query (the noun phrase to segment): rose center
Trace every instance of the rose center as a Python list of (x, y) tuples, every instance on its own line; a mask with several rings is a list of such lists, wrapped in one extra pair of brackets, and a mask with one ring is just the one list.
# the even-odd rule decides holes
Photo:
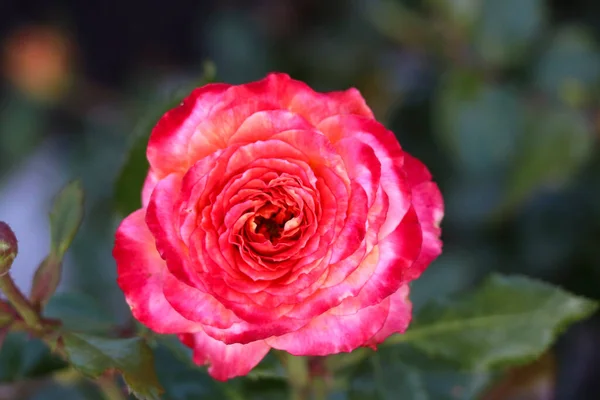
[(262, 234), (266, 238), (271, 241), (274, 239), (277, 239), (281, 237), (281, 230), (283, 229), (283, 225), (278, 223), (272, 219), (266, 219), (265, 217), (259, 216), (255, 219), (256, 224), (255, 233)]
[(286, 228), (286, 223), (296, 216), (290, 211), (282, 208), (276, 207), (270, 204), (260, 209), (255, 216), (253, 221), (254, 233), (261, 235), (273, 243), (277, 242), (281, 237)]

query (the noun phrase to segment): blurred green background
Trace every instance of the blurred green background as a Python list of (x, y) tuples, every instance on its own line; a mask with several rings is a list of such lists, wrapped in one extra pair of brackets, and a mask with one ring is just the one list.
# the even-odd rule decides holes
[[(3, 80), (0, 95), (0, 219), (9, 222), (19, 237), (21, 251), (14, 268), (18, 284), (27, 290), (33, 271), (49, 249), (47, 213), (54, 193), (70, 179), (80, 177), (87, 193), (86, 218), (68, 258), (60, 296), (53, 307), (67, 307), (70, 298), (89, 305), (90, 323), (127, 323), (129, 312), (115, 283), (116, 274), (111, 254), (113, 234), (119, 220), (114, 210), (114, 184), (136, 132), (174, 92), (185, 92), (201, 79), (208, 59), (216, 66), (216, 80), (237, 83), (260, 79), (269, 71), (284, 71), (322, 91), (358, 87), (381, 122), (394, 131), (405, 149), (425, 162), (430, 168), (446, 199), (446, 215), (443, 225), (444, 253), (414, 285), (411, 297), (417, 310), (427, 299), (462, 291), (492, 271), (521, 273), (557, 284), (577, 294), (600, 299), (600, 155), (596, 148), (600, 124), (600, 2), (593, 0), (246, 0), (209, 1), (107, 0), (94, 4), (77, 0), (0, 0), (0, 39)], [(385, 351), (355, 370), (345, 383), (351, 390), (336, 398), (468, 399), (573, 400), (600, 399), (600, 325), (597, 317), (571, 328), (538, 363), (504, 373), (489, 386), (487, 376), (446, 374), (425, 367), (418, 371), (403, 364), (403, 351)], [(24, 346), (16, 337), (0, 354), (0, 399), (30, 396), (9, 382), (39, 376), (43, 351), (28, 350), (27, 360), (19, 359), (17, 349)], [(159, 373), (170, 393), (167, 399), (218, 398), (211, 392), (217, 385), (183, 365), (181, 370), (159, 367)], [(35, 399), (93, 399), (94, 393), (43, 384), (27, 386)], [(278, 398), (279, 381), (240, 382), (254, 398)], [(158, 365), (176, 365), (173, 358)]]

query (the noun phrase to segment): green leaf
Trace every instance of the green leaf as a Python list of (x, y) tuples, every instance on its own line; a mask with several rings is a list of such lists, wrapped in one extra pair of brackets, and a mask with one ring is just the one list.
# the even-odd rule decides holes
[(73, 181), (64, 187), (56, 197), (50, 215), (51, 245), (51, 251), (58, 259), (62, 258), (72, 242), (82, 221), (84, 212), (83, 206), (84, 196), (82, 185), (80, 181)]
[(553, 342), (558, 334), (571, 323), (586, 318), (596, 310), (597, 304), (590, 300), (576, 296), (551, 285), (520, 276), (502, 276), (494, 274), (475, 290), (454, 300), (433, 303), (423, 309), (405, 334), (392, 337), (385, 343), (390, 344), (404, 342), (423, 352), (429, 356), (467, 370), (483, 371), (498, 366), (521, 363), (534, 359), (544, 352)]
[(84, 194), (80, 181), (73, 181), (64, 187), (55, 198), (50, 214), (51, 252), (39, 265), (34, 275), (31, 288), (30, 298), (33, 305), (39, 308), (49, 300), (56, 290), (61, 279), (62, 271), (62, 259), (70, 246), (81, 224), (84, 213)]
[(109, 331), (112, 327), (116, 325), (116, 321), (108, 314), (94, 298), (82, 293), (59, 293), (52, 297), (44, 309), (44, 317), (49, 318), (57, 319), (62, 322), (62, 326), (67, 330), (72, 332), (93, 333), (101, 333)]
[(66, 352), (72, 365), (83, 373), (93, 378), (97, 377), (107, 370), (117, 370), (121, 372), (126, 383), (131, 391), (137, 398), (145, 400), (159, 400), (163, 390), (159, 382), (155, 371), (153, 355), (149, 346), (141, 338), (119, 339), (110, 339), (81, 334), (67, 333), (63, 337)]
[(59, 370), (63, 369), (68, 366), (64, 361), (51, 353), (49, 348), (43, 342), (38, 339), (30, 338), (27, 334), (23, 333), (11, 332), (5, 337), (0, 350), (0, 382), (15, 382), (30, 378), (38, 378), (47, 376)]
[(440, 367), (440, 365), (426, 358), (419, 352), (406, 344), (402, 344), (372, 352), (370, 357), (362, 362), (350, 371), (342, 371), (334, 374), (338, 381), (334, 384), (335, 392), (341, 395), (348, 394), (345, 398), (358, 400), (362, 399), (389, 400), (395, 399), (412, 400), (467, 400), (476, 399), (483, 389), (487, 387), (494, 375), (488, 372), (463, 372)]
[(369, 366), (363, 368), (361, 372), (353, 377), (350, 385), (348, 399), (353, 400), (373, 399), (378, 400), (469, 400), (478, 398), (477, 396), (489, 382), (489, 376), (484, 373), (473, 374), (447, 371), (430, 371), (416, 368), (400, 360), (382, 365), (377, 358), (373, 358)]
[[(181, 88), (165, 98), (150, 106), (148, 110), (135, 127), (132, 136), (132, 143), (124, 164), (115, 183), (115, 203), (116, 211), (123, 216), (127, 215), (141, 207), (141, 193), (144, 181), (148, 173), (149, 165), (146, 156), (146, 150), (152, 129), (163, 115), (169, 110), (177, 106), (185, 96), (189, 95), (192, 88)], [(198, 82), (194, 82), (193, 88), (205, 85), (214, 79), (215, 69), (213, 63), (207, 62), (204, 66), (203, 76)]]
[(595, 139), (590, 125), (583, 114), (576, 110), (565, 108), (548, 107), (540, 110), (533, 110), (528, 116), (527, 126), (509, 175), (502, 209), (509, 209), (526, 200), (539, 189), (545, 187), (557, 188), (567, 183), (585, 164), (593, 152)]

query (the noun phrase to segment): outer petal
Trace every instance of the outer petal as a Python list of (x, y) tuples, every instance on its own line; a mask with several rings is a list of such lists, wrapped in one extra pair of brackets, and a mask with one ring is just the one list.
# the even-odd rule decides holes
[(441, 230), (439, 226), (443, 209), (442, 196), (436, 184), (432, 182), (427, 182), (421, 184), (413, 189), (413, 205), (416, 210), (423, 228), (423, 240), (422, 251), (413, 268), (416, 271), (423, 272), (431, 262), (435, 260), (441, 253), (442, 249), (442, 242), (440, 239)]
[(432, 175), (424, 164), (416, 158), (409, 154), (405, 152), (404, 154), (405, 158), (403, 168), (406, 173), (408, 183), (413, 187), (414, 187), (422, 183), (431, 181)]
[(151, 170), (150, 170), (145, 180), (142, 190), (142, 207), (145, 208), (147, 207), (151, 197), (153, 191), (159, 180), (157, 174)]
[(271, 348), (263, 341), (258, 341), (246, 344), (237, 344), (227, 345), (217, 340), (213, 339), (201, 331), (194, 334), (183, 334), (179, 336), (182, 342), (193, 349), (193, 358), (195, 363), (199, 365), (209, 365), (208, 371), (211, 376), (216, 379), (222, 381), (236, 377), (245, 375), (261, 361)]
[(347, 138), (339, 141), (335, 144), (336, 149), (341, 156), (345, 164), (350, 179), (355, 180), (363, 187), (369, 198), (369, 207), (373, 206), (379, 186), (381, 175), (381, 164), (372, 148), (358, 140), (353, 138)]
[[(297, 304), (288, 316), (295, 318), (310, 318), (336, 306), (344, 308), (344, 313), (356, 312), (362, 308), (378, 304), (398, 290), (402, 284), (410, 281), (414, 274), (412, 270), (415, 261), (419, 255), (422, 241), (421, 230), (415, 210), (411, 207), (397, 229), (371, 250), (362, 260), (360, 265), (339, 284), (323, 289), (316, 293), (306, 302)], [(359, 253), (359, 258), (363, 256)]]
[(347, 315), (337, 315), (335, 308), (326, 313), (312, 320), (309, 324), (295, 332), (265, 340), (273, 348), (284, 350), (294, 355), (322, 356), (342, 352), (349, 352), (363, 345), (378, 332), (382, 329), (387, 318), (390, 303), (388, 298), (379, 304), (364, 308), (353, 314)]
[(282, 318), (274, 322), (269, 322), (253, 324), (244, 321), (234, 324), (230, 327), (225, 329), (219, 329), (207, 325), (203, 327), (206, 334), (215, 339), (226, 344), (247, 344), (258, 340), (262, 340), (271, 337), (283, 335), (298, 330), (311, 321), (298, 320), (294, 320), (287, 318)]
[(146, 218), (146, 224), (154, 237), (158, 251), (163, 259), (167, 261), (167, 266), (174, 275), (188, 283), (197, 281), (196, 277), (188, 264), (185, 244), (183, 242), (177, 229), (174, 212), (174, 204), (178, 201), (181, 184), (181, 177), (177, 174), (172, 174), (159, 181), (154, 190), (147, 209)]
[(184, 173), (186, 169), (196, 161), (218, 149), (227, 147), (230, 138), (245, 120), (254, 113), (266, 110), (287, 110), (299, 115), (314, 125), (330, 116), (353, 114), (372, 119), (373, 115), (358, 91), (354, 88), (344, 91), (325, 93), (317, 93), (304, 83), (290, 78), (287, 74), (273, 73), (261, 80), (242, 85), (210, 84), (195, 90), (177, 107), (166, 113), (159, 121), (152, 133), (147, 152), (147, 156), (153, 169), (160, 178), (174, 172)]
[(184, 318), (172, 308), (163, 295), (163, 275), (169, 273), (155, 246), (153, 238), (144, 220), (144, 210), (140, 209), (129, 216), (122, 222), (117, 231), (113, 255), (117, 263), (118, 278), (117, 282), (122, 290), (135, 318), (153, 330), (159, 333), (169, 333), (192, 332), (202, 329), (200, 325)]
[(412, 304), (408, 298), (409, 292), (409, 286), (405, 284), (395, 293), (389, 297), (390, 301), (389, 312), (386, 321), (380, 331), (369, 340), (368, 345), (374, 345), (383, 342), (386, 338), (395, 333), (402, 333), (406, 331), (411, 320)]
[[(358, 90), (353, 88), (343, 91), (323, 93), (316, 92), (305, 83), (291, 78), (288, 74), (280, 73), (270, 73), (262, 80), (232, 87), (227, 96), (226, 102), (228, 107), (234, 107), (241, 104), (258, 103), (275, 105), (279, 109), (284, 109), (298, 114), (314, 125), (328, 117), (336, 115), (357, 115), (368, 118), (373, 118), (373, 114), (360, 94)], [(263, 105), (262, 110), (267, 109)]]
[(366, 227), (368, 208), (368, 200), (367, 195), (362, 187), (357, 183), (353, 183), (347, 214), (344, 226), (333, 245), (331, 263), (336, 263), (346, 258), (355, 252), (361, 244), (366, 234)]
[[(377, 268), (369, 280), (362, 288), (360, 293), (353, 299), (360, 303), (372, 304), (378, 302), (396, 292), (402, 284), (415, 279), (422, 271), (415, 271), (416, 260), (422, 247), (422, 234), (415, 210), (411, 207), (399, 227), (376, 246), (379, 256)], [(408, 233), (412, 230), (412, 234)]]
[[(214, 106), (222, 100), (225, 92), (232, 85), (222, 84), (209, 84), (195, 90), (177, 107), (167, 112), (158, 122), (152, 132), (147, 149), (147, 157), (153, 169), (160, 179), (173, 172), (185, 173), (188, 168), (195, 160), (191, 160), (188, 149), (191, 138), (196, 134), (196, 129), (200, 121), (206, 118)], [(204, 149), (204, 156), (213, 152), (219, 146), (207, 140)]]
[(382, 239), (395, 230), (410, 206), (411, 192), (402, 167), (404, 162), (404, 154), (394, 134), (374, 119), (370, 119), (353, 115), (341, 115), (328, 118), (321, 122), (317, 127), (330, 139), (332, 143), (336, 143), (346, 138), (353, 138), (364, 143), (372, 148), (381, 165), (380, 183), (389, 198), (389, 207), (386, 219), (380, 229), (379, 238)]
[(440, 238), (441, 233), (440, 224), (444, 214), (444, 206), (442, 196), (436, 184), (430, 181), (431, 175), (425, 166), (417, 159), (405, 153), (405, 164), (404, 168), (408, 179), (412, 186), (412, 202), (417, 214), (423, 230), (423, 241), (422, 250), (420, 255), (412, 269), (419, 273), (424, 271), (430, 263), (440, 255), (442, 250), (442, 242)]
[(206, 293), (201, 290), (189, 287), (170, 274), (165, 277), (163, 293), (167, 301), (182, 315), (189, 319), (205, 325), (210, 325), (221, 329), (229, 327), (239, 320), (231, 311), (227, 309), (211, 295)]
[(290, 87), (293, 94), (287, 106), (288, 109), (301, 115), (315, 125), (328, 117), (338, 115), (359, 115), (363, 117), (373, 119), (373, 114), (358, 91), (354, 88), (343, 91), (324, 93), (319, 93), (315, 92), (303, 82), (293, 81)]

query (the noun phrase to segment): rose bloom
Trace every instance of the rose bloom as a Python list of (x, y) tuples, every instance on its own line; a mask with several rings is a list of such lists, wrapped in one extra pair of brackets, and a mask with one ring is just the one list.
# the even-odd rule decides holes
[(241, 85), (209, 84), (193, 91), (178, 107), (165, 113), (152, 132), (147, 150), (150, 168), (142, 193), (142, 208), (129, 215), (118, 228), (113, 254), (117, 262), (118, 282), (136, 319), (158, 333), (177, 334), (182, 342), (193, 349), (195, 363), (209, 365), (209, 373), (219, 381), (246, 374), (273, 348), (297, 355), (323, 356), (381, 343), (391, 334), (405, 332), (411, 318), (408, 283), (418, 277), (441, 252), (440, 225), (443, 214), (443, 200), (425, 165), (403, 151), (393, 133), (377, 122), (357, 89), (321, 94), (284, 74), (271, 74), (261, 81)]

